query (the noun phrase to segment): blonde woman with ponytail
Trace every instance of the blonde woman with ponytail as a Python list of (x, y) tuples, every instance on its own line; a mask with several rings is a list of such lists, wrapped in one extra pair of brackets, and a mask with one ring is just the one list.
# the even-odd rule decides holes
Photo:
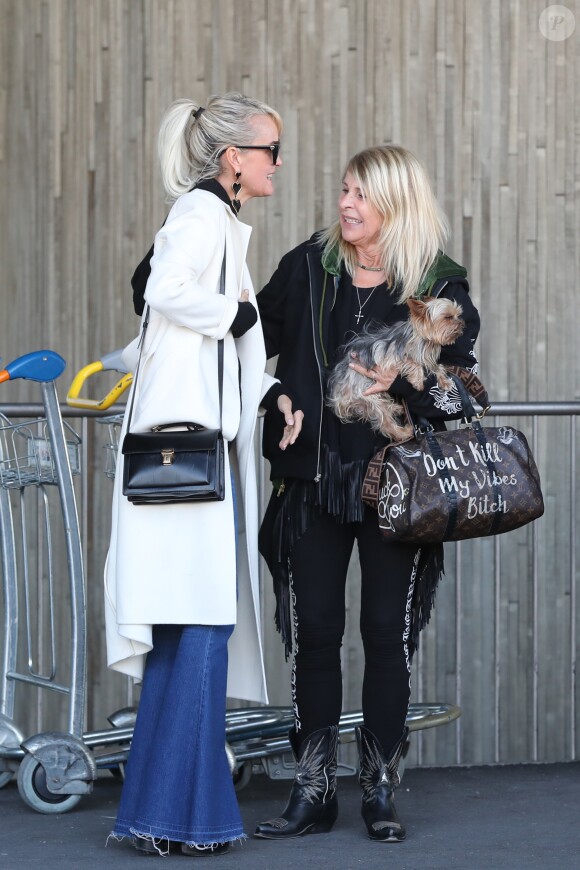
[[(143, 682), (134, 735), (113, 836), (128, 839), (143, 854), (216, 855), (245, 836), (225, 751), (225, 696), (267, 703), (260, 633), (260, 604), (258, 599), (257, 500), (253, 439), (259, 404), (275, 404), (290, 427), (298, 425), (276, 380), (265, 373), (266, 354), (254, 291), (245, 261), (251, 228), (240, 221), (239, 211), (249, 199), (273, 194), (275, 174), (282, 164), (279, 154), (282, 124), (278, 113), (259, 101), (234, 93), (209, 98), (204, 107), (190, 100), (177, 100), (166, 112), (159, 132), (159, 158), (164, 186), (172, 206), (152, 250), (133, 279), (137, 310), (148, 309), (149, 320), (134, 397), (131, 431), (144, 432), (160, 424), (191, 420), (214, 430), (221, 425), (226, 445), (226, 498), (219, 502), (135, 506), (122, 494), (123, 456), (119, 454), (113, 501), (111, 540), (105, 573), (108, 666)], [(224, 340), (223, 409), (218, 394), (217, 341)], [(135, 371), (137, 339), (126, 350), (127, 365)], [(225, 256), (225, 294), (220, 294), (220, 274)]]

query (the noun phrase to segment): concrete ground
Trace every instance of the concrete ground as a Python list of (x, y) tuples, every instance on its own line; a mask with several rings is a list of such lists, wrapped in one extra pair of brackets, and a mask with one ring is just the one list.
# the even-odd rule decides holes
[[(331, 834), (309, 836), (278, 843), (250, 838), (224, 855), (204, 859), (173, 856), (166, 858), (141, 856), (125, 842), (105, 841), (113, 823), (121, 784), (107, 774), (98, 780), (92, 795), (84, 797), (74, 810), (62, 815), (43, 815), (26, 808), (13, 782), (0, 791), (0, 870), (129, 870), (141, 867), (159, 868), (165, 861), (178, 868), (197, 867), (200, 860), (209, 861), (213, 870), (311, 870), (349, 870), (383, 868), (400, 870), (580, 870), (580, 763), (565, 764), (406, 770), (397, 798), (398, 810), (407, 827), (407, 841), (399, 844), (378, 844), (366, 839), (359, 814), (360, 792), (355, 776), (339, 778), (339, 818)], [(238, 795), (248, 834), (253, 830), (257, 821), (273, 817), (284, 805), (289, 785), (257, 774)]]

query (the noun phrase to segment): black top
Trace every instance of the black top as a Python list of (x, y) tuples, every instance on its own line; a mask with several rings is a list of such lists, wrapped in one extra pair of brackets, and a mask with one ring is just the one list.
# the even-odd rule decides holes
[[(327, 380), (339, 348), (351, 332), (360, 331), (371, 319), (387, 326), (408, 318), (408, 307), (398, 303), (397, 296), (384, 287), (378, 287), (363, 309), (366, 319), (357, 324), (358, 301), (350, 279), (344, 271), (337, 279), (324, 271), (321, 259), (322, 251), (315, 235), (284, 256), (273, 276), (257, 297), (268, 357), (278, 356), (275, 375), (281, 382), (281, 390), (290, 396), (294, 408), (305, 412), (302, 430), (295, 444), (282, 452), (278, 446), (283, 434), (284, 419), (276, 408), (267, 409), (264, 425), (263, 452), (270, 462), (272, 479), (297, 478), (313, 481), (322, 474), (324, 444), (334, 452), (337, 444), (342, 463), (370, 459), (375, 445), (383, 446), (385, 441), (365, 424), (339, 422), (325, 405)], [(465, 327), (462, 335), (453, 345), (442, 348), (441, 363), (472, 369), (477, 364), (472, 347), (479, 332), (479, 316), (470, 299), (467, 281), (461, 276), (447, 278), (440, 296), (454, 299), (462, 305)], [(461, 403), (455, 403), (452, 396), (442, 397), (436, 388), (435, 376), (429, 375), (423, 391), (416, 391), (405, 378), (398, 376), (389, 391), (393, 396), (405, 398), (412, 413), (432, 419), (454, 419), (462, 416)], [(337, 434), (337, 442), (333, 435), (332, 426)]]
[[(384, 282), (373, 288), (358, 288), (362, 311), (360, 307), (356, 290), (349, 275), (343, 272), (330, 321), (328, 350), (329, 354), (329, 368), (333, 368), (343, 356), (342, 348), (345, 343), (372, 323), (384, 323), (395, 302), (394, 297)], [(372, 430), (368, 423), (353, 421), (342, 423), (326, 405), (323, 412), (323, 442), (331, 452), (338, 453), (343, 463), (361, 460), (368, 461), (388, 440)], [(360, 309), (362, 317), (357, 318)]]

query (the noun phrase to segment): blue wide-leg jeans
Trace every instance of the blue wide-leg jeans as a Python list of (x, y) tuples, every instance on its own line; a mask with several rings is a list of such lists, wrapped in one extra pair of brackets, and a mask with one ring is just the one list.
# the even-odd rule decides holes
[(153, 629), (153, 648), (147, 657), (137, 718), (117, 817), (113, 835), (164, 839), (198, 845), (233, 841), (245, 837), (225, 748), (226, 683), (227, 679), (227, 643), (234, 626), (176, 625), (155, 625)]

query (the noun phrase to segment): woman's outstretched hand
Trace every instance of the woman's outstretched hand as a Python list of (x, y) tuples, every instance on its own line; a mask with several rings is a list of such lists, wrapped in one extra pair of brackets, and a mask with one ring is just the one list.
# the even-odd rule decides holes
[(353, 354), (353, 359), (348, 366), (357, 372), (375, 382), (362, 393), (366, 396), (373, 395), (388, 390), (399, 373), (398, 368), (394, 366), (380, 371), (373, 367), (369, 369), (359, 363), (355, 354)]
[(277, 403), (279, 410), (284, 416), (286, 425), (285, 425), (283, 437), (279, 444), (280, 449), (285, 450), (287, 446), (294, 444), (300, 433), (304, 414), (301, 410), (292, 411), (292, 401), (286, 394), (281, 394), (278, 398)]

